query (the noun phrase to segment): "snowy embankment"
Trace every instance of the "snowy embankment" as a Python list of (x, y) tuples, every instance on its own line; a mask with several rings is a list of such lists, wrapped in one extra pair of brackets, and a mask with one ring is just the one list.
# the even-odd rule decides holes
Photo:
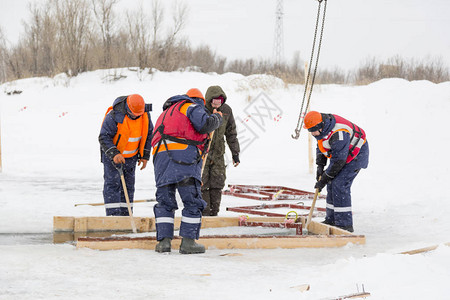
[[(297, 120), (304, 88), (299, 85), (286, 85), (279, 79), (266, 75), (245, 77), (237, 74), (205, 74), (193, 72), (171, 72), (138, 73), (127, 70), (100, 70), (69, 79), (61, 75), (54, 78), (31, 78), (0, 85), (2, 172), (0, 176), (0, 299), (51, 299), (55, 298), (84, 299), (176, 299), (229, 299), (240, 297), (264, 299), (286, 297), (301, 299), (319, 299), (356, 292), (356, 284), (363, 285), (372, 295), (370, 299), (446, 299), (450, 294), (450, 248), (442, 245), (450, 240), (450, 199), (444, 188), (449, 181), (450, 167), (443, 152), (450, 144), (450, 136), (445, 133), (450, 105), (450, 82), (435, 84), (425, 81), (409, 82), (399, 79), (390, 79), (359, 87), (333, 85), (315, 86), (310, 109), (342, 115), (365, 129), (370, 145), (370, 165), (357, 176), (352, 189), (355, 233), (366, 235), (367, 245), (328, 249), (222, 250), (209, 250), (203, 255), (183, 256), (176, 253), (161, 255), (146, 250), (123, 250), (102, 252), (47, 242), (32, 244), (26, 239), (14, 238), (14, 233), (51, 233), (53, 215), (92, 216), (105, 215), (102, 207), (83, 206), (74, 207), (75, 203), (102, 202), (102, 166), (99, 160), (98, 134), (105, 111), (117, 96), (138, 93), (148, 102), (153, 103), (153, 121), (160, 114), (163, 101), (172, 95), (185, 93), (189, 88), (196, 87), (204, 91), (211, 85), (221, 85), (226, 92), (239, 127), (242, 150), (240, 167), (228, 169), (227, 183), (280, 185), (313, 191), (314, 175), (308, 172), (307, 133), (303, 129), (299, 140), (291, 139)], [(145, 170), (137, 172), (136, 199), (153, 198), (155, 189), (152, 165)], [(225, 210), (227, 206), (254, 205), (254, 201), (224, 197), (220, 215), (236, 215)], [(396, 254), (402, 251), (428, 246), (442, 244), (435, 251), (411, 256)], [(152, 216), (152, 204), (136, 205), (135, 216)], [(312, 289), (302, 293), (291, 287), (308, 283)], [(117, 81), (110, 80), (112, 74), (127, 76)], [(9, 96), (4, 93), (15, 90), (23, 93)], [(242, 256), (220, 256), (230, 251)]]

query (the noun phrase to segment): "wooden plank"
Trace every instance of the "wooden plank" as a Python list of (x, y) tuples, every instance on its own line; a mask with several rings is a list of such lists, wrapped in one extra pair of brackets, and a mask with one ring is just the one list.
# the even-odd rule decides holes
[(87, 232), (88, 230), (88, 217), (76, 217), (74, 221), (74, 232)]
[(129, 230), (125, 231), (106, 231), (84, 232), (53, 232), (53, 243), (71, 243), (76, 242), (78, 238), (85, 237), (110, 237), (114, 235), (127, 234), (128, 234), (132, 231)]
[[(54, 216), (53, 232), (85, 232), (108, 231), (126, 231), (131, 230), (131, 225), (129, 221), (129, 217), (118, 217), (114, 216), (102, 217), (74, 217)], [(235, 226), (239, 226), (239, 217), (202, 217), (202, 228), (213, 228)], [(143, 232), (155, 231), (155, 225), (154, 218), (144, 217), (134, 217), (138, 231)], [(248, 221), (281, 222), (285, 219), (282, 217), (249, 217)], [(176, 217), (174, 227), (179, 228), (181, 220), (181, 217)]]
[(371, 294), (367, 292), (362, 292), (360, 293), (356, 293), (348, 295), (340, 296), (336, 298), (332, 298), (329, 300), (338, 300), (349, 299), (366, 298), (370, 296)]
[[(79, 232), (102, 231), (125, 231), (132, 230), (130, 221), (128, 216), (91, 217), (64, 217), (58, 216), (54, 218), (54, 232)], [(143, 232), (149, 232), (153, 226), (154, 229), (154, 219), (152, 218), (134, 217), (138, 231)]]
[(58, 232), (53, 232), (53, 243), (57, 244), (58, 243), (69, 243), (77, 240), (77, 238), (75, 238), (73, 231), (68, 232), (70, 231), (63, 232), (65, 231), (60, 231)]
[(54, 232), (56, 228), (56, 231), (66, 231), (73, 232), (74, 228), (74, 217), (66, 216), (54, 216), (53, 219), (53, 224)]
[(214, 228), (227, 227), (238, 226), (239, 224), (239, 219), (235, 217), (231, 218), (216, 217), (212, 217), (208, 216), (210, 217), (202, 217), (202, 223), (201, 228)]
[(309, 226), (309, 232), (314, 233), (312, 234), (337, 235), (352, 235), (352, 233), (343, 229), (333, 226), (328, 225), (317, 222), (311, 222)]
[[(343, 229), (325, 224), (319, 222), (311, 221), (308, 232), (313, 234), (324, 235), (353, 235), (352, 233)], [(302, 216), (298, 217), (300, 218), (302, 224), (306, 224), (306, 217)], [(306, 229), (304, 225), (303, 229)]]
[[(412, 250), (399, 253), (401, 254), (406, 254), (411, 255), (418, 254), (431, 251), (436, 249), (439, 245), (435, 245), (431, 246), (423, 248)], [(443, 245), (450, 246), (450, 242), (446, 243)]]
[[(199, 239), (199, 243), (203, 244), (208, 249), (269, 249), (282, 248), (286, 249), (301, 248), (341, 247), (349, 243), (358, 244), (365, 244), (365, 236), (325, 236), (321, 235), (311, 236), (247, 236), (204, 236)], [(77, 244), (77, 248), (88, 248), (98, 250), (138, 249), (145, 249), (154, 250), (155, 246), (157, 242), (155, 237), (133, 238), (124, 237), (104, 238), (92, 238), (87, 237), (83, 238), (78, 238)], [(179, 249), (181, 239), (178, 237), (172, 240), (172, 249), (175, 250)]]

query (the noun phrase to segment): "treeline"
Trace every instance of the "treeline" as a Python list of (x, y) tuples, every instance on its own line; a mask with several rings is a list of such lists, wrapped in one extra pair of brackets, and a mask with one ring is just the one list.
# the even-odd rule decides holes
[[(185, 2), (175, 2), (169, 10), (165, 9), (161, 0), (153, 0), (150, 11), (145, 11), (142, 6), (133, 11), (118, 12), (118, 0), (48, 0), (41, 5), (33, 4), (29, 6), (30, 18), (24, 24), (24, 34), (16, 44), (8, 47), (5, 37), (0, 27), (0, 82), (23, 78), (39, 76), (53, 76), (62, 72), (74, 77), (81, 72), (107, 68), (136, 67), (149, 70), (173, 71), (193, 67), (200, 72), (214, 72), (218, 73), (233, 72), (245, 75), (258, 74), (270, 74), (281, 78), (287, 83), (304, 83), (304, 62), (297, 52), (289, 63), (275, 64), (269, 60), (257, 59), (229, 60), (217, 54), (205, 45), (194, 47), (181, 35), (188, 19), (189, 9)], [(449, 68), (445, 66), (440, 58), (429, 58), (422, 61), (402, 59), (400, 56), (382, 61), (370, 58), (354, 71), (319, 69), (315, 83), (358, 84), (367, 84), (383, 78), (397, 77), (409, 80), (429, 80), (436, 83), (450, 80)]]

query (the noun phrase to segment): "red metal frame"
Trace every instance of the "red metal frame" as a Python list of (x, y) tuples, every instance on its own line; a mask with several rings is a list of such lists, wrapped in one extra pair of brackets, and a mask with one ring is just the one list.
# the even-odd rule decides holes
[[(310, 210), (312, 206), (307, 206), (295, 204), (283, 203), (285, 204), (264, 204), (252, 206), (230, 207), (225, 208), (228, 211), (239, 212), (243, 213), (250, 214), (265, 216), (278, 217), (283, 217), (287, 215), (283, 214), (277, 213), (258, 211), (264, 209), (282, 208), (297, 209)], [(315, 210), (325, 212), (327, 208), (315, 207)], [(310, 213), (308, 212), (304, 214), (299, 214), (302, 216), (306, 216)]]
[[(314, 196), (314, 193), (302, 190), (295, 189), (282, 186), (272, 186), (250, 185), (232, 185), (228, 185), (229, 190), (222, 191), (222, 194), (227, 195), (256, 200), (266, 201), (279, 200), (312, 200)], [(325, 199), (325, 196), (319, 194), (319, 198)]]

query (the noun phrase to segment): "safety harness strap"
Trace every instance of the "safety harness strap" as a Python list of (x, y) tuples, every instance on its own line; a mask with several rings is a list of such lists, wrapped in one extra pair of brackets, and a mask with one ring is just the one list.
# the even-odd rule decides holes
[[(197, 146), (202, 145), (206, 145), (209, 139), (205, 139), (204, 141), (198, 141), (187, 139), (178, 138), (164, 133), (164, 121), (169, 109), (167, 109), (159, 126), (156, 130), (156, 132), (160, 132), (161, 138), (158, 143), (155, 153), (153, 157), (153, 162), (156, 156), (159, 152), (160, 147), (163, 142), (167, 152), (170, 159), (175, 162), (179, 164), (186, 165), (190, 165), (197, 164), (202, 159), (203, 153), (200, 153), (199, 149)], [(190, 163), (184, 162), (179, 160), (175, 160), (170, 152), (167, 144), (167, 140), (183, 144), (196, 146), (197, 151), (197, 156), (195, 160)], [(180, 109), (188, 100), (184, 100), (173, 106), (172, 110), (170, 114), (171, 116), (177, 105)]]

